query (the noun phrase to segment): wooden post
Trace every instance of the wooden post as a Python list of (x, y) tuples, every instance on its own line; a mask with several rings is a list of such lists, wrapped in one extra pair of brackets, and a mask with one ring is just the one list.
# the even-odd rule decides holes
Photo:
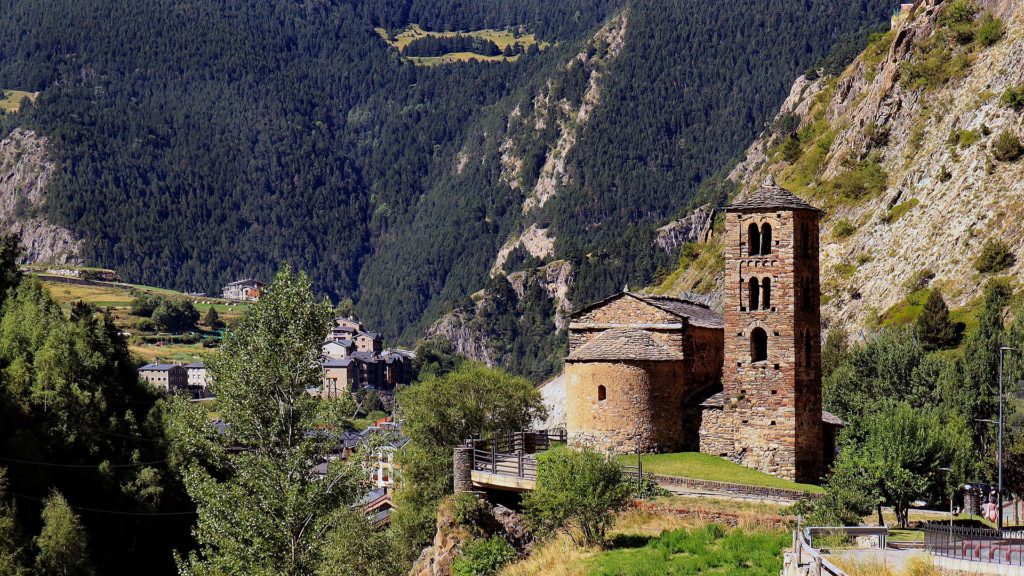
[(492, 438), (491, 443), (491, 461), (492, 473), (497, 474), (496, 460), (497, 462), (497, 452), (496, 447), (497, 449), (496, 439)]

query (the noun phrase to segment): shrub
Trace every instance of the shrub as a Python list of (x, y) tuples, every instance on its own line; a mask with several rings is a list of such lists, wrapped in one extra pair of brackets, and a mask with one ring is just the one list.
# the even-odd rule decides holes
[(845, 172), (840, 174), (826, 184), (826, 189), (845, 200), (858, 200), (869, 197), (881, 192), (886, 188), (888, 176), (875, 156), (867, 160), (856, 163)]
[(998, 136), (993, 144), (993, 155), (997, 161), (1010, 162), (1017, 160), (1024, 153), (1024, 149), (1018, 136), (1010, 131), (1004, 131)]
[(461, 493), (453, 496), (451, 504), (452, 516), (457, 525), (469, 528), (473, 534), (478, 529), (487, 512), (487, 505), (482, 499), (471, 493)]
[(919, 200), (912, 198), (911, 199), (892, 207), (887, 213), (883, 220), (887, 223), (893, 223), (897, 221), (901, 218), (908, 212), (919, 204)]
[(614, 522), (615, 512), (624, 508), (629, 501), (630, 488), (624, 481), (620, 466), (614, 461), (606, 461), (602, 455), (590, 450), (572, 450), (562, 447), (542, 454), (538, 458), (538, 473), (535, 489), (524, 497), (523, 504), (532, 525), (541, 533), (552, 533), (557, 530), (564, 530), (576, 544), (589, 547), (605, 544), (606, 531)]
[(926, 288), (935, 277), (935, 273), (930, 268), (925, 268), (914, 273), (908, 281), (903, 285), (908, 293), (916, 292)]
[(845, 238), (851, 236), (856, 231), (856, 227), (852, 223), (845, 219), (838, 221), (833, 228), (833, 233), (836, 238)]
[(1002, 94), (1002, 101), (1004, 105), (1018, 111), (1024, 109), (1024, 85), (1021, 85), (1009, 88)]
[(978, 21), (977, 26), (976, 39), (981, 46), (990, 47), (1000, 40), (1005, 35), (1005, 27), (1002, 21), (986, 11)]
[(499, 536), (493, 536), (489, 538), (473, 540), (463, 548), (461, 555), (455, 560), (452, 566), (452, 576), (491, 576), (498, 573), (501, 568), (515, 559), (517, 555), (516, 551), (509, 543)]
[(803, 151), (799, 139), (794, 135), (789, 135), (786, 139), (781, 148), (781, 153), (784, 160), (789, 163), (793, 163), (798, 160)]
[(949, 30), (956, 42), (963, 45), (970, 44), (975, 38), (974, 16), (977, 12), (977, 7), (972, 0), (954, 0), (947, 5), (939, 18), (939, 24)]
[(989, 239), (984, 245), (981, 252), (975, 261), (975, 268), (982, 273), (997, 273), (1010, 267), (1016, 262), (1016, 257), (1010, 250), (1006, 244), (999, 240)]

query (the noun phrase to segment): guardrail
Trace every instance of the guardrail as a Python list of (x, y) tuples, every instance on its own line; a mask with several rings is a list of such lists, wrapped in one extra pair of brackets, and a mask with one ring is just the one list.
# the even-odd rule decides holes
[(930, 523), (922, 526), (925, 538), (925, 548), (933, 555), (963, 560), (1020, 566), (1024, 564), (1024, 530), (1001, 530), (978, 527), (952, 526), (945, 524)]
[[(807, 564), (814, 565), (811, 574), (818, 576), (824, 575), (833, 576), (847, 576), (846, 573), (822, 556), (812, 545), (807, 531), (793, 530), (793, 548), (795, 555), (796, 564), (798, 567)], [(805, 553), (807, 555), (806, 562), (804, 557)]]
[(536, 478), (537, 468), (536, 453), (550, 449), (555, 442), (566, 442), (566, 432), (563, 428), (553, 430), (523, 431), (488, 439), (470, 439), (465, 442), (473, 447), (471, 460), (472, 469), (493, 474), (521, 478)]

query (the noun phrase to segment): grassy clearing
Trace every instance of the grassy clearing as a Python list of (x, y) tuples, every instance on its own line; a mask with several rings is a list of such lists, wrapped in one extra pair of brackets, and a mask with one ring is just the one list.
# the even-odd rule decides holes
[[(525, 50), (533, 46), (543, 50), (549, 47), (550, 43), (538, 40), (535, 34), (512, 30), (485, 29), (470, 31), (428, 31), (416, 24), (412, 24), (392, 37), (385, 28), (375, 28), (376, 33), (392, 47), (400, 52), (414, 40), (427, 37), (450, 38), (459, 35), (473, 37), (493, 42), (502, 50), (514, 45), (519, 45)], [(407, 60), (419, 66), (432, 66), (450, 63), (475, 61), (502, 62), (515, 62), (520, 56), (487, 56), (471, 52), (451, 52), (439, 56), (421, 57), (406, 57)]]
[(39, 93), (16, 90), (2, 90), (3, 97), (0, 101), (0, 110), (4, 113), (14, 113), (19, 111), (22, 100), (26, 98), (33, 102), (38, 98)]
[(587, 559), (588, 573), (596, 576), (664, 574), (691, 574), (712, 573), (727, 576), (736, 575), (753, 576), (778, 574), (782, 567), (781, 551), (789, 542), (789, 534), (774, 532), (747, 532), (741, 529), (727, 530), (717, 525), (712, 524), (699, 528), (667, 531), (655, 538), (620, 535), (613, 541), (613, 548)]
[[(794, 490), (821, 494), (824, 490), (819, 486), (797, 483), (775, 477), (734, 463), (728, 460), (708, 454), (685, 452), (684, 453), (650, 454), (642, 456), (644, 471), (657, 474), (764, 487)], [(636, 462), (636, 455), (623, 455), (618, 458), (623, 464), (632, 465)]]
[[(210, 308), (216, 308), (222, 321), (230, 325), (238, 321), (247, 309), (249, 305), (233, 303), (220, 299), (189, 296), (172, 290), (140, 285), (100, 282), (86, 285), (47, 280), (42, 280), (43, 286), (67, 314), (74, 302), (81, 301), (106, 310), (110, 312), (117, 326), (131, 335), (129, 339), (129, 351), (141, 362), (189, 363), (202, 360), (210, 351), (199, 342), (193, 343), (174, 342), (175, 338), (182, 335), (165, 334), (141, 330), (136, 326), (140, 319), (130, 314), (131, 303), (136, 294), (142, 293), (172, 299), (192, 301), (202, 319)], [(164, 339), (166, 343), (158, 346), (155, 341)]]

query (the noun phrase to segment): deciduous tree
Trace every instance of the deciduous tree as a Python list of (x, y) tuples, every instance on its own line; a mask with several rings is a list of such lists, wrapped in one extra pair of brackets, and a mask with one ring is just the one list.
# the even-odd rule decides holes
[[(226, 426), (223, 435), (209, 434), (195, 443), (210, 449), (184, 464), (185, 485), (197, 508), (199, 518), (193, 532), (200, 548), (179, 561), (180, 572), (189, 575), (239, 574), (262, 575), (302, 575), (314, 573), (322, 561), (327, 533), (338, 527), (360, 492), (358, 467), (333, 460), (322, 478), (314, 478), (310, 468), (326, 459), (344, 422), (341, 416), (352, 408), (316, 398), (307, 391), (320, 385), (322, 376), (317, 362), (323, 337), (331, 325), (333, 314), (329, 301), (315, 302), (308, 278), (285, 267), (277, 276), (264, 297), (252, 307), (227, 340), (221, 352), (208, 359), (220, 414)], [(176, 417), (187, 423), (197, 421), (188, 403), (178, 403)], [(192, 443), (188, 425), (173, 426), (178, 442)]]

